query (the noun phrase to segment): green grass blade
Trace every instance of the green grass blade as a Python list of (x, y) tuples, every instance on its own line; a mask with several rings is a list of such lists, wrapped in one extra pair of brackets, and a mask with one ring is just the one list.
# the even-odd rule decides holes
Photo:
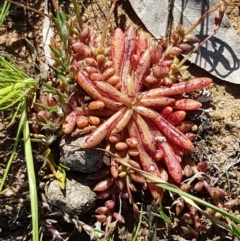
[[(13, 99), (11, 99), (12, 95), (9, 97), (9, 101), (8, 102), (4, 101), (2, 102), (3, 99), (8, 100), (4, 97), (0, 102), (0, 106), (3, 105), (3, 107), (0, 107), (0, 110), (7, 110), (13, 107), (24, 98), (26, 97), (29, 91), (30, 90), (26, 90), (26, 91), (21, 93), (21, 95), (16, 99), (11, 100)], [(16, 92), (16, 96), (17, 98), (17, 94), (19, 95), (19, 93), (17, 93)], [(11, 94), (15, 92), (13, 90), (13, 92)], [(4, 106), (3, 104), (4, 102)]]
[(19, 112), (21, 109), (21, 103), (19, 103), (16, 108), (16, 110), (13, 110), (11, 119), (8, 125), (8, 127), (12, 126), (15, 121), (15, 120), (17, 116), (20, 112)]
[(32, 227), (33, 233), (32, 240), (34, 241), (38, 241), (39, 239), (39, 234), (38, 227), (39, 229), (38, 218), (38, 203), (37, 190), (35, 173), (34, 168), (34, 163), (31, 144), (30, 133), (27, 117), (27, 112), (26, 101), (25, 99), (23, 107), (22, 105), (23, 130), (24, 144), (25, 151), (26, 161), (28, 175), (30, 194), (31, 213), (32, 221)]
[[(16, 93), (19, 93), (19, 89), (23, 88), (24, 86), (25, 85), (21, 84), (18, 83), (13, 85), (2, 87), (2, 89), (0, 91), (0, 96), (4, 96), (4, 98), (8, 99), (14, 96), (15, 96)], [(1, 100), (2, 104), (4, 102), (2, 97)]]
[(184, 192), (179, 189), (177, 189), (166, 184), (162, 184), (156, 183), (155, 185), (162, 188), (177, 194), (190, 199), (197, 203), (202, 205), (215, 211), (220, 213), (224, 216), (227, 217), (231, 220), (239, 224), (240, 224), (240, 219), (228, 212), (213, 205), (212, 204), (202, 200), (202, 199), (196, 197), (188, 193)]
[(11, 5), (9, 2), (5, 1), (1, 10), (0, 15), (0, 26), (2, 25), (5, 20), (7, 15), (8, 15), (9, 9)]
[[(21, 132), (23, 127), (24, 122), (24, 118), (22, 115), (19, 123), (18, 128), (16, 135), (16, 138), (12, 152), (7, 164), (6, 168), (5, 169), (4, 176), (3, 174), (2, 180), (0, 184), (0, 192), (1, 192), (5, 182), (11, 165), (13, 160), (16, 153), (17, 148), (19, 141)], [(23, 106), (23, 103), (22, 104)]]
[(234, 224), (230, 224), (230, 228), (231, 228), (233, 233), (240, 239), (240, 232), (239, 228), (235, 225)]
[(2, 71), (8, 74), (6, 75), (8, 76), (17, 76), (22, 79), (26, 79), (29, 78), (28, 75), (21, 70), (19, 68), (15, 62), (8, 56), (7, 55), (5, 56), (0, 56), (0, 67), (2, 68), (1, 73)]
[(134, 232), (134, 238), (133, 236), (132, 241), (136, 241), (138, 236), (138, 234), (140, 230), (142, 221), (143, 213), (143, 205), (141, 205), (141, 207), (138, 223), (136, 229)]

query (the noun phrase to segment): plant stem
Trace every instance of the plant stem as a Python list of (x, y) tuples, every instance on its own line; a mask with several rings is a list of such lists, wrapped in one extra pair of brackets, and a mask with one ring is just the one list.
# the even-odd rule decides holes
[(30, 132), (27, 118), (27, 114), (26, 99), (25, 99), (23, 104), (22, 109), (23, 126), (24, 147), (25, 150), (26, 162), (28, 172), (28, 176), (30, 193), (31, 214), (32, 220), (32, 227), (33, 233), (32, 240), (34, 241), (38, 241), (39, 239), (38, 224), (38, 202), (37, 191), (35, 174), (34, 169), (34, 163), (33, 159), (31, 141), (30, 136)]
[(222, 4), (218, 4), (216, 5), (211, 8), (201, 16), (199, 20), (197, 20), (197, 22), (192, 25), (185, 31), (185, 35), (187, 35), (195, 29), (196, 29), (196, 27), (202, 23), (210, 14), (218, 9), (221, 5)]

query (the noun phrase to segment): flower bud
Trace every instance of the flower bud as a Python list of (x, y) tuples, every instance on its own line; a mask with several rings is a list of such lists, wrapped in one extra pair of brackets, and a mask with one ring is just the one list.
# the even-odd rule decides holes
[(86, 64), (87, 65), (94, 67), (97, 67), (97, 63), (95, 59), (93, 58), (86, 58), (84, 59)]
[(101, 54), (99, 55), (97, 55), (96, 60), (97, 58), (97, 63), (100, 64), (104, 63), (105, 59), (105, 56)]
[(89, 37), (90, 33), (90, 32), (89, 28), (84, 28), (80, 33), (80, 39), (83, 40), (87, 39)]
[[(91, 80), (93, 80), (93, 75), (91, 74), (99, 74), (97, 69), (95, 67), (91, 66), (87, 66), (83, 69), (90, 75)], [(102, 79), (101, 75), (102, 74), (98, 75), (100, 79), (101, 77)], [(98, 78), (97, 80), (99, 80)]]
[[(162, 67), (161, 68), (165, 67), (169, 67), (175, 62), (172, 60), (163, 60), (165, 61), (160, 61), (158, 64), (158, 66)], [(175, 56), (174, 61), (176, 58)]]
[(186, 183), (183, 183), (180, 188), (181, 188), (182, 191), (187, 192), (191, 190), (191, 185)]
[(168, 77), (165, 77), (161, 79), (162, 86), (163, 85), (169, 87), (171, 87), (173, 83), (172, 79)]
[(185, 204), (183, 200), (181, 198), (177, 203), (175, 208), (176, 212), (176, 215), (178, 215), (183, 211)]
[(130, 165), (135, 168), (140, 169), (141, 169), (140, 164), (136, 161), (130, 159), (129, 162)]
[(104, 223), (108, 220), (107, 219), (106, 215), (102, 214), (100, 215), (95, 215), (95, 217), (100, 223)]
[(119, 177), (123, 177), (122, 178), (126, 176), (127, 175), (126, 171), (123, 171), (119, 172)]
[(137, 147), (138, 143), (137, 139), (134, 137), (130, 137), (132, 138), (127, 138), (126, 141), (127, 145), (131, 148), (133, 148)]
[(153, 77), (154, 75), (156, 78), (160, 78), (162, 73), (161, 72), (161, 67), (157, 65), (154, 65), (152, 68)]
[(108, 210), (110, 210), (114, 209), (115, 205), (114, 201), (113, 200), (109, 200), (107, 201), (106, 201), (104, 205), (106, 205), (104, 206), (108, 208)]
[(173, 41), (176, 43), (179, 41), (179, 34), (175, 31), (173, 31), (171, 36)]
[(184, 176), (188, 177), (192, 176), (193, 173), (191, 168), (190, 165), (186, 165), (184, 168), (183, 172)]
[(193, 215), (190, 213), (185, 213), (184, 215), (183, 213), (182, 219), (185, 219), (183, 220), (189, 224), (192, 224), (193, 222)]
[(162, 114), (165, 118), (166, 117), (173, 113), (173, 108), (169, 106), (168, 106), (164, 108), (163, 109), (161, 113), (161, 116)]
[(104, 50), (104, 55), (107, 56), (110, 52), (111, 48), (110, 47), (106, 47)]
[(125, 187), (125, 185), (126, 183), (124, 178), (118, 177), (114, 179), (114, 181), (116, 185), (119, 189), (119, 190), (123, 191)]
[[(174, 63), (173, 63), (170, 68), (171, 72), (171, 74), (173, 74), (179, 71), (178, 65)], [(171, 75), (171, 77), (172, 77), (172, 76)]]
[(169, 46), (168, 45), (168, 41), (167, 37), (161, 37), (160, 42), (161, 40), (161, 44), (165, 47)]
[(203, 185), (203, 181), (200, 181), (196, 183), (193, 189), (194, 191), (198, 192), (202, 191)]
[(171, 114), (167, 119), (172, 125), (176, 125), (180, 123), (182, 121), (183, 121), (186, 116), (186, 112), (181, 110), (177, 111), (176, 111)]
[(152, 44), (151, 42), (150, 48), (150, 52), (151, 60), (152, 64), (157, 64), (159, 60), (160, 59), (161, 59), (163, 52), (162, 45), (159, 44), (155, 42), (153, 42)]
[[(198, 129), (197, 128), (197, 127), (198, 126), (194, 125), (194, 123), (189, 121), (184, 121), (180, 123), (177, 127), (180, 131), (184, 133), (191, 130), (192, 131), (194, 131), (194, 128)], [(196, 127), (195, 127), (193, 126), (197, 126)]]
[(87, 126), (88, 126), (89, 122), (88, 123), (88, 118), (85, 116), (78, 116), (77, 119), (77, 125), (79, 128), (83, 128)]
[(185, 134), (187, 138), (191, 141), (192, 141), (198, 136), (196, 134), (192, 133), (187, 133)]
[(106, 199), (107, 198), (112, 194), (113, 190), (108, 190), (104, 191), (98, 194), (97, 199)]
[(85, 57), (91, 57), (92, 51), (90, 47), (89, 47), (85, 44), (79, 41), (73, 44), (72, 45), (73, 50), (77, 53), (84, 56)]
[(98, 208), (94, 211), (98, 214), (101, 215), (103, 214), (107, 214), (108, 210), (108, 208), (103, 206)]
[(166, 55), (177, 56), (181, 54), (182, 52), (183, 51), (179, 48), (177, 47), (169, 47), (168, 49), (167, 47), (166, 54)]
[(93, 190), (99, 192), (106, 191), (113, 183), (113, 178), (106, 178), (106, 179), (100, 182), (95, 186)]
[(222, 218), (223, 215), (221, 213), (217, 212), (213, 215), (216, 219), (218, 219)]
[(228, 196), (228, 193), (222, 189), (217, 187), (212, 187), (210, 190), (210, 196), (214, 199), (221, 197), (225, 197)]
[(223, 206), (224, 208), (229, 209), (236, 205), (238, 205), (239, 201), (239, 200), (237, 197), (236, 199), (230, 200), (224, 203)]
[(218, 14), (216, 14), (214, 18), (214, 23), (215, 27), (219, 27), (221, 23), (222, 19), (220, 15)]
[(195, 36), (191, 35), (186, 35), (185, 37), (184, 35), (184, 39), (190, 42), (196, 42), (200, 40)]
[(198, 171), (202, 172), (206, 172), (208, 166), (207, 162), (203, 161), (200, 161), (197, 165), (197, 167)]
[(73, 110), (77, 109), (78, 105), (77, 98), (75, 94), (71, 95), (71, 96), (68, 101), (68, 104), (72, 109)]
[(213, 209), (207, 208), (205, 212), (210, 215), (214, 215), (215, 211)]
[(122, 138), (121, 135), (117, 134), (111, 134), (108, 138), (108, 140), (112, 143), (116, 143), (120, 142)]
[(113, 65), (113, 61), (109, 60), (106, 61), (106, 63), (105, 61), (101, 67), (103, 71), (104, 71), (112, 67)]
[(121, 223), (125, 223), (125, 221), (122, 215), (116, 212), (113, 213), (113, 218), (119, 222)]
[(44, 121), (44, 119), (50, 120), (49, 119), (51, 118), (52, 114), (52, 113), (46, 110), (40, 110), (37, 114), (37, 118), (39, 122)]
[(158, 81), (156, 77), (152, 75), (148, 75), (145, 79), (145, 82), (149, 84), (154, 84), (158, 82), (156, 81)]
[(193, 47), (191, 45), (184, 43), (183, 43), (179, 45), (179, 48), (183, 51), (187, 51), (191, 49)]
[(128, 147), (128, 145), (124, 142), (119, 142), (115, 145), (115, 149), (119, 151), (123, 151), (127, 149)]
[(179, 23), (178, 24), (178, 25), (176, 29), (176, 31), (180, 36), (184, 36), (185, 34), (185, 30), (184, 26)]
[(163, 157), (163, 150), (162, 149), (158, 149), (158, 151), (157, 149), (154, 155), (154, 160), (156, 161), (160, 161)]
[(136, 149), (129, 149), (128, 152), (129, 155), (132, 156), (138, 156), (139, 154), (138, 150)]
[(99, 117), (93, 116), (88, 116), (88, 122), (92, 125), (96, 126), (100, 124), (101, 121)]

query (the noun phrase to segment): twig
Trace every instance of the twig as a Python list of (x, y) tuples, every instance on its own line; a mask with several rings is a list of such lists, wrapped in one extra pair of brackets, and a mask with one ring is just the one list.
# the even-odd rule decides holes
[(29, 6), (16, 2), (12, 0), (6, 0), (6, 1), (18, 6), (23, 8), (34, 12), (39, 14), (43, 16), (47, 16), (47, 17), (51, 18), (51, 15), (45, 13)]

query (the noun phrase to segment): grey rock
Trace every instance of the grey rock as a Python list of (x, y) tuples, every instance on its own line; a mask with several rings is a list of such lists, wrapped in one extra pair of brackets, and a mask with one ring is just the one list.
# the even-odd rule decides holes
[(68, 136), (64, 136), (61, 140), (59, 145), (60, 151), (60, 162), (69, 167), (71, 170), (86, 173), (91, 173), (98, 170), (99, 169), (103, 166), (103, 162), (104, 152), (99, 150), (94, 149), (90, 149), (82, 150), (81, 149), (77, 147), (79, 142), (81, 138), (72, 138)]
[[(152, 1), (146, 0), (129, 0), (134, 10), (140, 19), (153, 36), (158, 40), (161, 36), (165, 36), (169, 29), (169, 18), (170, 10), (172, 10), (172, 14), (174, 29), (175, 29), (179, 22), (187, 29), (198, 21), (203, 14), (212, 7), (218, 4), (219, 0), (210, 0), (206, 1), (194, 0), (176, 0), (172, 1), (164, 0), (156, 0)], [(189, 60), (211, 74), (223, 80), (240, 85), (239, 75), (240, 77), (240, 38), (231, 25), (226, 15), (224, 15), (220, 28), (215, 36), (208, 41), (197, 51), (193, 54)], [(193, 35), (197, 35), (201, 42), (208, 36), (209, 36), (214, 32), (215, 24), (215, 17), (219, 10), (215, 10), (217, 11), (211, 14), (190, 33)], [(197, 46), (198, 42), (194, 45)]]
[(136, 13), (150, 33), (157, 39), (158, 39), (162, 36), (167, 36), (168, 27), (169, 19), (169, 12), (168, 10), (170, 1), (166, 0), (156, 0), (152, 1), (146, 0), (129, 0), (129, 1), (133, 8)]
[(82, 178), (75, 179), (66, 179), (66, 186), (63, 191), (59, 186), (57, 180), (50, 181), (46, 184), (45, 189), (45, 194), (47, 199), (50, 204), (57, 207), (67, 214), (80, 215), (84, 214), (92, 208), (94, 207), (96, 198), (96, 194), (90, 189), (91, 184), (87, 181)]

